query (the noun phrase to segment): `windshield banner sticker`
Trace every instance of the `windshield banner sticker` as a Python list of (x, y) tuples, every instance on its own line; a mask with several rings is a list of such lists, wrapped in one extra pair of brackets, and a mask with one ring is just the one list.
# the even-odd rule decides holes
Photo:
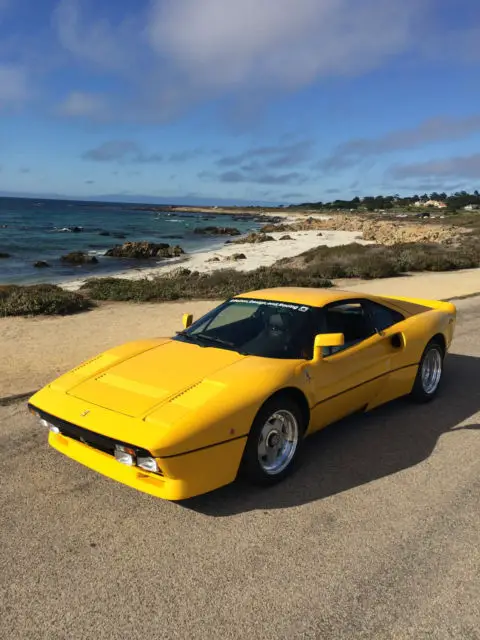
[(233, 298), (230, 302), (252, 304), (259, 305), (263, 305), (275, 308), (282, 308), (294, 310), (302, 312), (306, 312), (310, 310), (310, 307), (306, 306), (295, 305), (293, 304), (274, 301), (258, 300), (253, 299), (237, 298)]

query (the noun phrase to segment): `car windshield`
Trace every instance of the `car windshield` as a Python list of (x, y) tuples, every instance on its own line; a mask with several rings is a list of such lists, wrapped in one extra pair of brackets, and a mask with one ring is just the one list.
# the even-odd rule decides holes
[(173, 339), (194, 343), (204, 347), (214, 347), (232, 350), (243, 354), (270, 358), (293, 359), (302, 359), (311, 357), (314, 338), (311, 307), (282, 302), (240, 298), (234, 298), (224, 303), (201, 318), (187, 329), (178, 333)]

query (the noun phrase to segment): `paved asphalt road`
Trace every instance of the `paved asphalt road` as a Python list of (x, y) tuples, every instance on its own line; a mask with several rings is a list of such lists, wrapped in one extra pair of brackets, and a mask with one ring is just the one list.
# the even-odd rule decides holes
[(21, 404), (0, 408), (0, 637), (10, 639), (147, 638), (218, 639), (458, 638), (464, 640), (480, 638), (480, 298), (459, 301), (459, 322), (441, 396), (430, 406), (415, 406), (404, 400), (336, 426), (311, 439), (303, 467), (283, 485), (263, 491), (235, 485), (181, 505), (160, 501), (110, 481), (65, 458), (46, 445), (46, 434)]

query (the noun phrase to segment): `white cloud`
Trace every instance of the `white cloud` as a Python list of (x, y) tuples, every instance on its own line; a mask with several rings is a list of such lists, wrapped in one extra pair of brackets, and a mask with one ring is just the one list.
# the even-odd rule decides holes
[(456, 117), (446, 117), (438, 116), (427, 119), (415, 126), (390, 132), (379, 137), (367, 139), (359, 138), (340, 144), (328, 158), (317, 163), (315, 167), (327, 171), (336, 171), (359, 164), (367, 158), (397, 151), (413, 149), (440, 142), (454, 141), (469, 137), (480, 132), (480, 113), (468, 116)]
[(410, 42), (412, 18), (417, 19), (425, 0), (327, 0), (242, 0), (234, 3), (223, 0), (184, 0), (180, 2), (167, 2), (154, 0), (148, 33), (152, 46), (160, 55), (169, 57), (193, 86), (207, 85), (220, 88), (234, 88), (249, 83), (291, 89), (306, 85), (323, 76), (359, 73), (376, 67), (384, 62), (387, 56), (403, 51)]
[(389, 174), (395, 179), (400, 180), (408, 178), (416, 177), (436, 179), (441, 178), (459, 178), (468, 179), (472, 178), (476, 179), (480, 179), (480, 153), (476, 153), (468, 156), (461, 156), (444, 159), (433, 159), (429, 161), (402, 165), (398, 165), (391, 167)]
[(96, 68), (122, 74), (129, 86), (115, 106), (115, 115), (160, 120), (177, 116), (196, 102), (234, 95), (238, 104), (245, 99), (245, 91), (252, 90), (259, 104), (275, 90), (284, 91), (296, 90), (326, 77), (364, 73), (383, 65), (389, 56), (400, 54), (416, 42), (411, 33), (431, 0), (217, 0), (151, 0), (146, 11), (140, 8), (131, 17), (115, 22), (102, 19), (89, 20), (79, 12), (79, 0), (61, 0), (53, 16), (60, 44), (75, 58)]
[(107, 113), (107, 106), (105, 98), (102, 95), (85, 92), (75, 91), (70, 93), (60, 105), (57, 110), (60, 115), (72, 117), (101, 117)]
[(12, 106), (18, 106), (27, 101), (30, 96), (29, 84), (26, 70), (20, 67), (14, 65), (0, 64), (0, 108)]
[(98, 162), (110, 162), (114, 161), (125, 162), (129, 162), (141, 164), (158, 163), (163, 161), (162, 156), (156, 153), (146, 153), (137, 142), (130, 140), (111, 140), (101, 144), (95, 148), (87, 150), (83, 155), (83, 159)]
[(56, 29), (60, 43), (68, 51), (76, 57), (103, 69), (113, 70), (124, 72), (134, 64), (136, 57), (135, 53), (138, 43), (138, 35), (142, 29), (138, 18), (128, 18), (116, 25), (105, 19), (96, 20), (89, 23), (81, 16), (79, 0), (61, 0), (53, 13), (53, 23)]

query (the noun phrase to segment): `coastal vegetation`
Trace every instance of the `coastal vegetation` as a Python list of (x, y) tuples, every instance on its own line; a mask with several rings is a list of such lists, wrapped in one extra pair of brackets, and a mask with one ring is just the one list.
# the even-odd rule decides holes
[[(86, 281), (78, 292), (69, 292), (56, 285), (0, 286), (0, 315), (66, 315), (90, 309), (99, 301), (161, 302), (186, 299), (224, 299), (244, 291), (283, 286), (331, 287), (334, 280), (387, 278), (420, 271), (447, 271), (480, 267), (480, 214), (475, 211), (463, 211), (458, 214), (419, 220), (414, 215), (403, 221), (389, 212), (371, 213), (359, 209), (352, 213), (338, 212), (327, 219), (314, 218), (306, 211), (292, 220), (267, 217), (261, 229), (231, 240), (227, 244), (243, 244), (245, 253), (233, 253), (224, 258), (227, 267), (211, 272), (202, 272), (180, 267), (169, 273), (136, 279), (117, 277), (93, 278)], [(245, 245), (274, 241), (273, 233), (280, 240), (299, 240), (287, 234), (298, 232), (312, 232), (320, 244), (329, 231), (354, 231), (358, 238), (371, 243), (354, 242), (350, 244), (330, 247), (322, 244), (301, 253), (299, 241), (298, 256), (281, 258), (273, 266), (256, 268), (253, 264), (250, 271), (238, 271), (228, 265), (239, 261), (248, 266), (251, 256)], [(126, 242), (111, 249), (106, 255), (141, 259), (183, 257), (182, 247), (146, 242)], [(62, 261), (77, 264), (96, 261), (96, 257), (77, 251), (62, 257)], [(207, 227), (209, 234), (236, 235), (230, 227)], [(222, 262), (215, 255), (206, 262)], [(34, 266), (43, 267), (46, 263), (39, 261)]]
[[(403, 197), (398, 194), (392, 195), (386, 195), (368, 196), (361, 198), (357, 196), (349, 200), (338, 199), (330, 202), (307, 202), (297, 205), (291, 205), (290, 208), (301, 209), (317, 209), (329, 210), (370, 211), (407, 210), (411, 207), (416, 207), (416, 203), (440, 202), (446, 205), (446, 211), (450, 213), (460, 211), (467, 206), (480, 207), (480, 193), (477, 189), (471, 193), (463, 190), (448, 194), (444, 192), (436, 192), (412, 195)], [(435, 204), (430, 209), (435, 210)]]
[(278, 264), (287, 268), (295, 268), (301, 271), (307, 270), (310, 274), (325, 278), (355, 278), (368, 279), (394, 277), (410, 272), (433, 271), (448, 271), (480, 267), (480, 249), (475, 243), (461, 247), (448, 247), (437, 244), (403, 243), (389, 246), (381, 245), (363, 245), (356, 243), (347, 245), (334, 247), (319, 246), (295, 257), (280, 260)]
[(88, 280), (80, 290), (93, 300), (105, 300), (147, 302), (158, 302), (185, 299), (225, 299), (245, 291), (282, 286), (329, 287), (334, 286), (331, 281), (307, 270), (302, 271), (294, 268), (263, 267), (249, 272), (241, 272), (230, 269), (220, 270), (210, 274), (195, 272), (181, 268), (168, 275), (149, 279), (131, 280), (119, 278), (101, 278)]
[(243, 272), (227, 269), (209, 273), (192, 272), (188, 269), (180, 268), (166, 275), (150, 279), (131, 280), (122, 278), (97, 278), (89, 280), (82, 286), (81, 291), (93, 300), (133, 301), (138, 302), (158, 302), (185, 299), (224, 299), (242, 292), (281, 286), (328, 287), (333, 286), (332, 279), (369, 279), (395, 277), (410, 272), (430, 271), (438, 272), (480, 267), (480, 250), (474, 246), (459, 248), (430, 244), (409, 243), (390, 246), (376, 245), (353, 244), (334, 247), (321, 246), (308, 251), (294, 258), (281, 259), (274, 267), (264, 267), (248, 272)]
[(57, 315), (67, 315), (89, 310), (95, 306), (94, 302), (80, 293), (67, 291), (55, 285), (49, 284), (27, 286), (7, 285), (0, 285), (0, 316)]

